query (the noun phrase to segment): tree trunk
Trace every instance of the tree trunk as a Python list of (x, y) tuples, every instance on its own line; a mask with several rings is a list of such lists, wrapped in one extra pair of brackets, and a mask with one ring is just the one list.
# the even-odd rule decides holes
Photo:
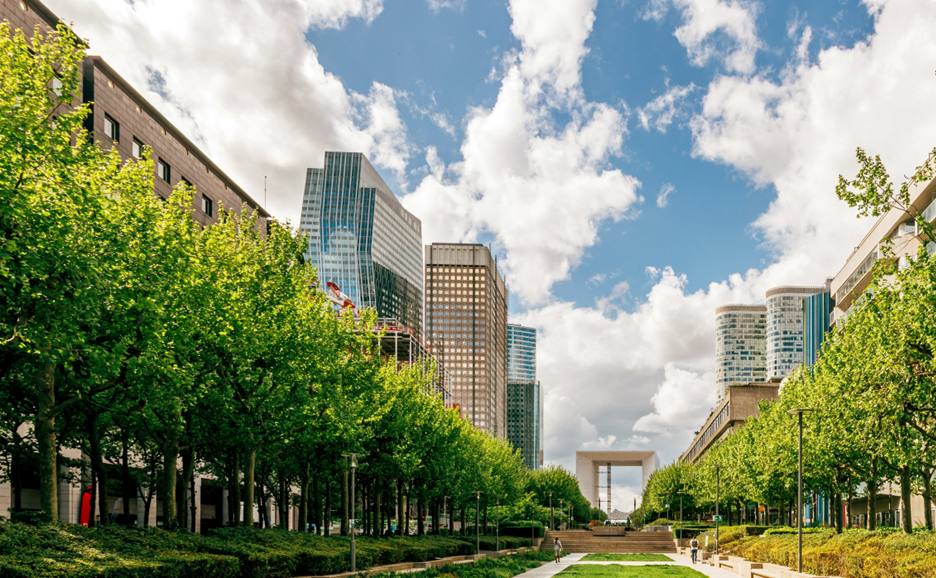
[(454, 525), (454, 512), (450, 501), (446, 510), (448, 514), (449, 526), (449, 535), (452, 536), (455, 534)]
[(257, 448), (250, 448), (247, 452), (245, 468), (244, 483), (245, 487), (244, 510), (243, 520), (245, 526), (250, 527), (254, 525), (253, 510), (255, 495), (255, 476)]
[(11, 480), (13, 503), (14, 510), (20, 510), (22, 507), (22, 473), (23, 465), (22, 454), (19, 449), (21, 445), (22, 440), (18, 433), (19, 424), (14, 424), (12, 430), (13, 445), (14, 449), (11, 458)]
[(194, 497), (195, 499), (194, 485), (190, 483), (190, 479), (194, 477), (194, 448), (188, 447), (182, 453), (182, 457), (181, 492), (178, 500), (179, 506), (180, 526), (187, 529), (194, 531), (194, 508), (186, 507), (190, 505), (194, 506)]
[(286, 481), (285, 473), (282, 468), (280, 468), (279, 475), (279, 486), (278, 509), (278, 526), (289, 531), (289, 500)]
[(341, 521), (340, 532), (342, 536), (348, 535), (349, 519), (349, 512), (348, 508), (349, 496), (349, 472), (346, 470), (342, 472), (341, 483)]
[(307, 460), (300, 467), (300, 499), (298, 525), (298, 530), (302, 532), (308, 531), (308, 513), (309, 501), (308, 497), (310, 466)]
[(911, 534), (913, 530), (911, 501), (912, 497), (911, 476), (910, 466), (904, 466), (900, 468), (901, 488), (902, 514), (902, 528), (904, 533)]
[(466, 509), (463, 505), (460, 512), (461, 512), (460, 518), (461, 522), (461, 536), (467, 536), (466, 512)]
[(783, 525), (786, 515), (786, 511), (785, 506), (782, 502), (779, 507), (779, 520), (778, 518), (779, 525)]
[[(40, 482), (40, 506), (46, 521), (59, 521), (57, 485), (58, 481), (57, 462), (57, 447), (55, 421), (55, 364), (51, 361), (41, 361), (35, 376), (37, 396), (37, 412), (35, 420), (35, 426), (38, 454), (38, 470)], [(52, 347), (45, 344), (42, 348), (42, 354), (47, 354)]]
[(405, 516), (403, 520), (403, 535), (408, 535), (409, 531), (410, 515), (412, 502), (411, 495), (409, 489), (406, 493), (406, 497), (404, 510), (405, 512)]
[(178, 525), (176, 508), (177, 502), (176, 494), (177, 486), (177, 473), (179, 449), (179, 438), (177, 429), (170, 427), (165, 438), (164, 445), (163, 497), (164, 519), (164, 528), (173, 529)]
[(845, 515), (845, 528), (851, 528), (852, 524), (853, 509), (852, 508), (853, 495), (854, 489), (851, 483), (851, 480), (849, 479), (847, 495), (847, 499)]
[(866, 528), (870, 531), (876, 529), (876, 506), (877, 492), (878, 490), (876, 482), (869, 482), (867, 484), (867, 513)]
[[(417, 535), (421, 536), (425, 534), (425, 522), (423, 513), (425, 509), (425, 498), (422, 496), (417, 496), (417, 509), (418, 513), (417, 518)], [(435, 518), (433, 518), (433, 523), (435, 523)], [(435, 502), (433, 500), (433, 505)]]
[(932, 499), (932, 478), (933, 472), (929, 469), (924, 469), (922, 473), (923, 481), (923, 488), (922, 492), (923, 500), (925, 526), (927, 530), (933, 530)]

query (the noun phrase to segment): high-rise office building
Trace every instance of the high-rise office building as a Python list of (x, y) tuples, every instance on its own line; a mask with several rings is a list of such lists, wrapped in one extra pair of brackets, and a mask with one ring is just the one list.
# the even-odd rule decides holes
[(808, 367), (814, 366), (817, 362), (822, 343), (831, 327), (832, 315), (834, 308), (834, 301), (831, 296), (830, 287), (831, 280), (827, 280), (822, 292), (803, 298), (803, 364)]
[(318, 269), (318, 276), (322, 285), (332, 281), (359, 308), (375, 308), (380, 318), (393, 319), (412, 329), (418, 335), (422, 335), (422, 314), (423, 284), (421, 222), (404, 208), (365, 156), (360, 153), (326, 152), (324, 168), (308, 168), (300, 226), (309, 238), (307, 257)]
[(507, 290), (506, 285), (489, 250), (481, 244), (435, 243), (425, 247), (426, 279), (426, 331), (428, 346), (451, 375), (453, 400), (472, 425), (502, 439), (506, 435), (507, 377)]
[(521, 455), (525, 466), (530, 470), (538, 469), (542, 462), (542, 411), (543, 405), (541, 385), (536, 378), (536, 330), (532, 328), (509, 324), (507, 328), (508, 352), (507, 413), (507, 438)]
[(716, 309), (716, 383), (719, 401), (724, 398), (729, 387), (733, 385), (766, 381), (766, 328), (767, 310), (766, 306), (748, 305), (726, 305)]
[(767, 379), (781, 379), (801, 365), (804, 359), (803, 312), (803, 300), (807, 297), (824, 292), (822, 287), (803, 287), (781, 286), (769, 290), (766, 295), (767, 315)]

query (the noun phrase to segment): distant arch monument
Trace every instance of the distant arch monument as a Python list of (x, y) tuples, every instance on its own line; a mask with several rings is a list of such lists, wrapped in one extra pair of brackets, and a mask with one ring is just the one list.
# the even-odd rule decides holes
[[(576, 451), (576, 477), (582, 493), (592, 506), (610, 512), (611, 480), (611, 467), (642, 467), (642, 491), (645, 490), (650, 476), (659, 466), (659, 459), (655, 451)], [(603, 497), (601, 490), (606, 490)], [(606, 475), (602, 481), (602, 474)]]

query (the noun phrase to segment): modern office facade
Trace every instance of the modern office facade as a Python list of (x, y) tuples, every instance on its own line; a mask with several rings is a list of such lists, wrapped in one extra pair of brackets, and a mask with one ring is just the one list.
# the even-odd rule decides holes
[(824, 292), (822, 287), (805, 287), (781, 286), (769, 290), (766, 295), (767, 317), (767, 339), (766, 346), (767, 380), (783, 378), (803, 363), (804, 333), (803, 300), (807, 297)]
[(507, 438), (522, 457), (526, 468), (533, 470), (538, 469), (542, 464), (542, 435), (543, 401), (541, 384), (536, 378), (536, 329), (510, 324), (507, 327), (508, 353), (507, 411)]
[[(82, 65), (81, 103), (90, 105), (90, 114), (85, 118), (84, 127), (100, 147), (106, 150), (116, 149), (123, 159), (141, 158), (145, 147), (150, 147), (155, 168), (154, 191), (162, 198), (168, 198), (176, 185), (183, 181), (195, 186), (193, 219), (204, 225), (210, 225), (218, 219), (221, 209), (239, 212), (244, 209), (256, 212), (262, 224), (270, 215), (253, 198), (228, 176), (203, 152), (99, 56), (87, 56)], [(40, 2), (33, 0), (0, 0), (0, 20), (8, 20), (14, 28), (22, 28), (29, 38), (36, 25), (47, 31), (53, 30), (61, 20)]]
[(453, 399), (465, 418), (477, 428), (501, 438), (507, 435), (507, 289), (494, 258), (485, 246), (478, 244), (435, 243), (425, 247), (426, 287), (426, 337), (431, 351), (451, 375)]
[(830, 289), (835, 305), (833, 311), (833, 325), (842, 320), (874, 278), (874, 265), (886, 256), (882, 246), (886, 241), (899, 268), (905, 266), (908, 260), (915, 256), (925, 241), (928, 254), (936, 253), (936, 243), (924, 239), (915, 221), (916, 216), (932, 224), (936, 223), (936, 179), (924, 182), (910, 182), (909, 187), (909, 203), (907, 210), (893, 209), (881, 215), (849, 257), (843, 267), (831, 280)]
[(308, 235), (309, 243), (306, 257), (317, 267), (320, 284), (335, 283), (358, 308), (373, 307), (380, 318), (393, 319), (407, 326), (417, 335), (422, 335), (422, 311), (423, 287), (421, 222), (404, 208), (368, 160), (362, 153), (325, 152), (324, 168), (308, 168), (299, 228)]
[(778, 399), (780, 394), (780, 382), (768, 383), (756, 383), (735, 384), (730, 387), (706, 420), (680, 459), (683, 463), (698, 463), (717, 441), (722, 440), (746, 422), (750, 417), (759, 415), (759, 405), (762, 401)]
[(766, 329), (767, 307), (758, 305), (727, 305), (716, 308), (716, 384), (719, 402), (724, 398), (729, 388), (734, 385), (766, 381)]
[(829, 286), (830, 279), (824, 287), (822, 292), (803, 298), (803, 366), (811, 367), (816, 364), (823, 343), (831, 326), (834, 304)]

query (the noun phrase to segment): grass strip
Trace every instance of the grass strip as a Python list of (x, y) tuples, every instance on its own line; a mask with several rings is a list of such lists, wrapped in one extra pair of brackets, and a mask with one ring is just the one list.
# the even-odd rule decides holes
[(573, 565), (556, 575), (565, 578), (665, 578), (705, 578), (704, 574), (685, 566), (665, 565), (635, 566), (609, 565)]

